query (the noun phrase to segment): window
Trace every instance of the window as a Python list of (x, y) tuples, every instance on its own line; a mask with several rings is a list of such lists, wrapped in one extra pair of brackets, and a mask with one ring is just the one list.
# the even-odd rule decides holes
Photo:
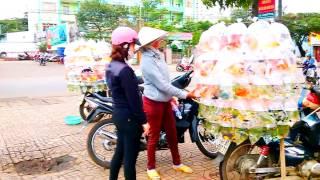
[(66, 15), (70, 14), (69, 7), (70, 6), (64, 5), (63, 6), (62, 10), (63, 14), (67, 14)]
[(56, 24), (44, 23), (42, 25), (42, 30), (45, 31), (49, 28), (53, 26), (56, 26)]
[(56, 12), (56, 3), (52, 2), (43, 2), (42, 11), (46, 13), (49, 13)]

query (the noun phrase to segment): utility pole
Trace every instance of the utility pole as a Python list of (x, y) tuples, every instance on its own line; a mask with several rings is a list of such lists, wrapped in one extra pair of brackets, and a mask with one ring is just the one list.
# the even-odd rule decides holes
[(258, 4), (259, 0), (253, 0), (251, 7), (251, 9), (252, 17), (258, 17)]
[(139, 21), (138, 24), (139, 22), (138, 26), (139, 31), (140, 30), (142, 26), (142, 1), (140, 1), (139, 6)]
[(282, 18), (282, 0), (278, 0), (278, 20), (281, 20)]
[[(138, 31), (139, 29), (139, 32), (142, 27), (142, 0), (140, 0), (139, 7), (139, 14), (138, 27)], [(142, 57), (141, 52), (142, 51), (138, 51), (137, 54), (137, 63), (140, 64), (141, 60), (141, 55)]]

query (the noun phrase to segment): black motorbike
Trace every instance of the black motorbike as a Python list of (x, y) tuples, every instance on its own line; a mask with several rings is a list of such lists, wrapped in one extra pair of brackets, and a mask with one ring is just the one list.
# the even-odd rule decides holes
[[(296, 176), (303, 177), (303, 179), (309, 179), (320, 178), (320, 119), (316, 113), (320, 108), (313, 110), (302, 105), (302, 100), (308, 90), (307, 89), (303, 89), (298, 105), (301, 119), (291, 127), (289, 135), (285, 140), (285, 155), (287, 176)], [(252, 145), (249, 141), (247, 141), (239, 145), (231, 143), (222, 162), (220, 164), (220, 177), (224, 180), (235, 180), (260, 179), (278, 177), (280, 176), (279, 152), (280, 150), (279, 145), (279, 141), (272, 141), (267, 143), (264, 139), (260, 139), (258, 142)], [(313, 87), (313, 90), (317, 95), (320, 99), (320, 88)], [(282, 116), (277, 117), (282, 120), (286, 115), (284, 111), (281, 112)], [(311, 79), (317, 80), (319, 78), (315, 76), (316, 77), (306, 77), (307, 81)], [(315, 73), (307, 73), (311, 74), (315, 75)]]
[[(89, 114), (93, 109), (93, 107), (88, 102), (86, 99), (91, 98), (98, 99), (102, 97), (110, 97), (107, 93), (106, 91), (103, 91), (92, 93), (88, 91), (86, 92), (84, 92), (84, 96), (82, 101), (80, 105), (79, 106), (79, 111), (81, 118), (85, 121), (87, 121), (87, 118)], [(93, 122), (97, 122), (99, 121), (104, 117), (105, 113), (101, 113), (95, 117), (93, 121), (89, 121), (92, 123)]]
[(28, 52), (24, 52), (23, 54), (18, 54), (18, 55), (17, 59), (20, 60), (31, 60), (34, 58), (30, 55), (29, 54)]
[[(85, 90), (87, 91), (82, 91), (82, 94), (84, 94), (83, 100), (79, 106), (79, 111), (80, 115), (84, 121), (87, 121), (88, 114), (92, 111), (93, 107), (91, 107), (89, 103), (86, 101), (87, 97), (91, 98), (98, 99), (101, 97), (111, 97), (111, 91), (107, 89), (106, 91), (100, 91), (92, 93), (92, 92)], [(142, 94), (143, 89), (143, 86), (140, 85), (143, 84), (143, 80), (141, 76), (137, 76), (138, 82), (140, 84), (139, 88)], [(93, 122), (97, 122), (100, 120), (104, 117), (104, 114), (98, 114), (94, 119), (94, 121), (90, 121), (91, 123)], [(84, 68), (81, 73), (84, 73), (89, 72), (89, 73), (93, 72), (91, 68)], [(87, 87), (84, 89), (89, 89), (92, 87)]]
[[(87, 118), (87, 123), (89, 123), (102, 114), (105, 118), (93, 126), (89, 133), (87, 141), (87, 150), (91, 159), (96, 163), (102, 167), (109, 168), (111, 159), (113, 155), (117, 142), (116, 127), (113, 122), (111, 114), (113, 110), (112, 106), (113, 102), (111, 97), (105, 97), (95, 94), (94, 97), (90, 96), (85, 97), (86, 102), (93, 108)], [(178, 109), (180, 113), (174, 111), (176, 122), (177, 134), (179, 143), (184, 143), (184, 135), (187, 130), (189, 130), (190, 137), (192, 142), (195, 142), (198, 147), (203, 154), (210, 158), (216, 158), (217, 152), (210, 150), (211, 141), (214, 141), (211, 136), (204, 135), (203, 119), (198, 118), (198, 103), (192, 100), (179, 99)], [(172, 85), (183, 90), (190, 84), (192, 71), (187, 73), (172, 80)], [(158, 144), (158, 149), (163, 150), (168, 149), (165, 131), (161, 131), (160, 138)], [(141, 151), (146, 150), (147, 138), (142, 136), (141, 139)]]

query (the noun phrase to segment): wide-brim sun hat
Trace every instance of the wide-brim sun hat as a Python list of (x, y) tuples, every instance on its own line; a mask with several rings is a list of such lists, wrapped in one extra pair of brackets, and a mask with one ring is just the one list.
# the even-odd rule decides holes
[(138, 51), (141, 48), (146, 46), (158, 39), (165, 37), (168, 33), (167, 31), (162, 30), (154, 28), (148, 27), (142, 27), (138, 34), (138, 37), (141, 44), (137, 49)]

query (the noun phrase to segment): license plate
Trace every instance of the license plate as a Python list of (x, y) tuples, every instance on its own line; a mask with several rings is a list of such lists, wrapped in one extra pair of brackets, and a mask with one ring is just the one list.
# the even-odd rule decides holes
[(223, 154), (224, 155), (225, 155), (231, 143), (231, 141), (227, 140), (226, 140), (220, 135), (215, 141), (216, 144), (218, 149), (217, 149), (219, 153)]

